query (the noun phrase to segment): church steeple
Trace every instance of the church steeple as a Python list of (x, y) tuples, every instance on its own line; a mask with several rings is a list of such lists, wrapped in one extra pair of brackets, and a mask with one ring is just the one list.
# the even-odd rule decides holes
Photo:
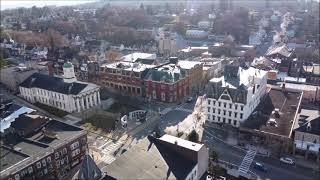
[(86, 154), (83, 159), (82, 164), (79, 171), (77, 180), (98, 180), (102, 178), (103, 176), (102, 172), (101, 171), (89, 154)]

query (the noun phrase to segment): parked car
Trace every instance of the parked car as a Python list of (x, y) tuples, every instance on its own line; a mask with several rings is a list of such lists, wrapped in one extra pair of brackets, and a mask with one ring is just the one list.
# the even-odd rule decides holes
[(254, 164), (254, 168), (258, 170), (263, 172), (267, 172), (269, 170), (262, 164), (257, 162)]
[(193, 97), (188, 97), (186, 102), (190, 103), (191, 102), (193, 101)]
[(288, 157), (281, 157), (280, 160), (282, 163), (291, 164), (289, 165), (294, 165), (295, 163), (293, 159)]

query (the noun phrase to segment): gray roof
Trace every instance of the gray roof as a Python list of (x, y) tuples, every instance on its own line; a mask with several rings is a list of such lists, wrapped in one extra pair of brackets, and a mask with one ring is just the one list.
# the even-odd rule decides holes
[(59, 144), (64, 142), (69, 139), (76, 136), (80, 136), (82, 134), (86, 132), (86, 131), (78, 127), (68, 124), (56, 120), (52, 120), (48, 122), (44, 127), (46, 131), (49, 131), (57, 135), (57, 138), (51, 138), (44, 135), (43, 132), (40, 131), (32, 136), (28, 138), (28, 139), (39, 142), (45, 144), (46, 144), (52, 147), (58, 146)]
[(312, 110), (302, 109), (300, 113), (298, 124), (298, 127), (294, 130), (297, 131), (304, 132), (312, 134), (320, 135), (320, 115), (319, 110)]
[[(186, 149), (182, 150), (176, 147), (178, 145), (170, 145), (170, 143), (148, 136), (140, 141), (140, 142), (109, 165), (106, 166), (104, 171), (107, 172), (108, 176), (112, 177), (116, 179), (185, 179), (189, 173), (196, 165), (195, 154), (190, 150)], [(182, 154), (184, 153), (192, 155), (190, 157)]]
[(3, 146), (1, 146), (0, 149), (0, 172), (7, 169), (8, 168), (17, 163), (29, 157), (28, 155), (23, 154), (19, 152), (17, 152), (9, 148), (7, 148)]
[(64, 82), (63, 78), (51, 76), (43, 74), (37, 73), (35, 73), (32, 75), (20, 84), (21, 87), (30, 88), (36, 87), (37, 88), (43, 89), (60, 93), (65, 94), (71, 94), (76, 95), (80, 93), (83, 89), (87, 87), (88, 84), (82, 83), (77, 82), (69, 83)]

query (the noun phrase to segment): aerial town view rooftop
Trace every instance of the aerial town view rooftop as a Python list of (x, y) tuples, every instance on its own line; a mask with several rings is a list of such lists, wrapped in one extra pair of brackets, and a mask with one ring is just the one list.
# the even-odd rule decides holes
[(193, 180), (320, 180), (320, 57), (319, 0), (99, 0), (44, 1), (32, 0), (1, 0), (0, 49), (0, 180)]

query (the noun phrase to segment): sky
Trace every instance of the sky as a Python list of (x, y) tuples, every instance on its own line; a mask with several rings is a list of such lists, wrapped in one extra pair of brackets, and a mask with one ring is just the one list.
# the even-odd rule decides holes
[(91, 2), (96, 1), (94, 0), (22, 0), (24, 1), (18, 0), (0, 0), (1, 4), (1, 10), (8, 9), (12, 9), (21, 7), (25, 7), (28, 8), (34, 6), (41, 7), (45, 6), (49, 6), (53, 5), (60, 6), (74, 5), (79, 4)]

